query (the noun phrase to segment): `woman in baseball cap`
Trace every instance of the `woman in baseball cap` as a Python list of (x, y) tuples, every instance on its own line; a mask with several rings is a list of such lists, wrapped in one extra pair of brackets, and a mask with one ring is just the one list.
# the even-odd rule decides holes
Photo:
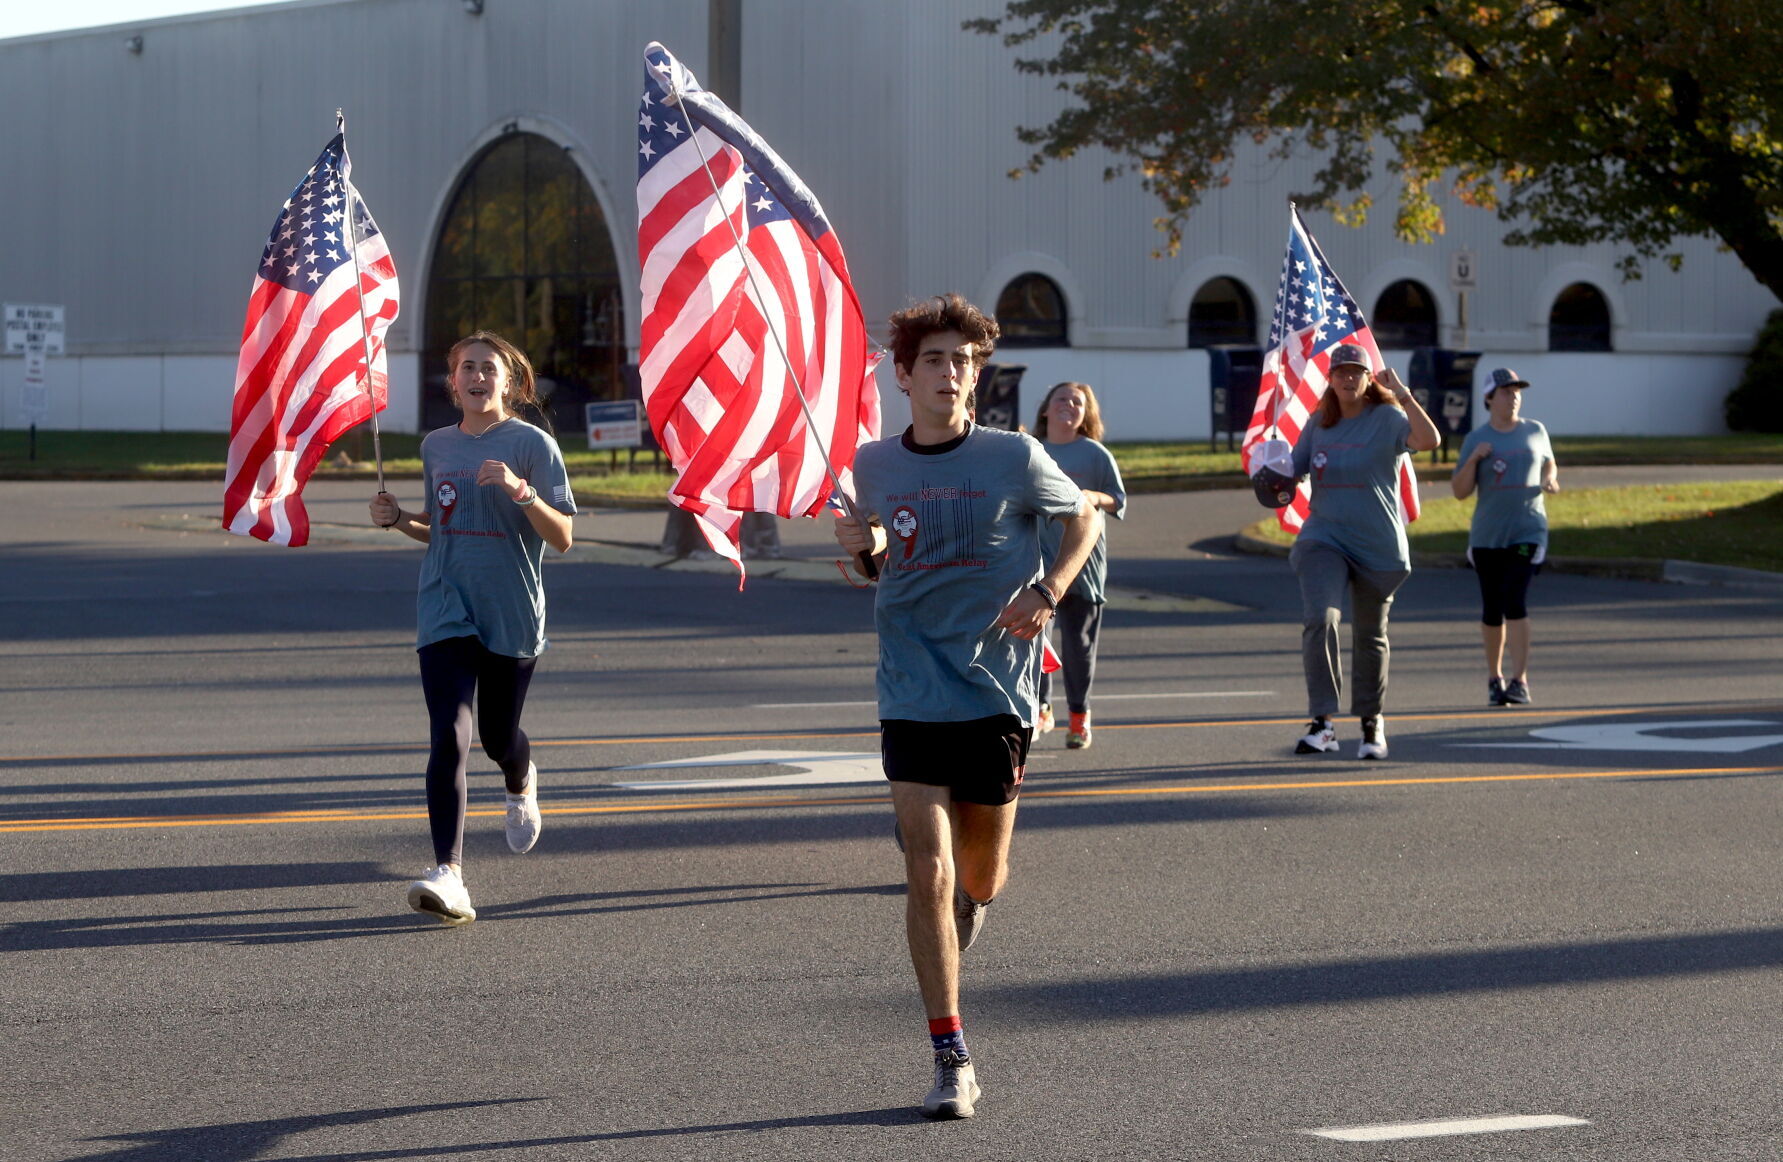
[(1326, 389), (1315, 417), (1299, 435), (1290, 466), (1294, 479), (1311, 477), (1311, 508), (1289, 555), (1303, 598), (1302, 648), (1311, 722), (1295, 748), (1300, 755), (1338, 750), (1334, 720), (1343, 683), (1339, 631), (1344, 595), (1348, 591), (1354, 617), (1351, 708), (1361, 721), (1360, 759), (1385, 759), (1387, 748), (1382, 712), (1388, 669), (1387, 621), (1394, 594), (1410, 573), (1410, 560), (1398, 490), (1400, 455), (1437, 448), (1441, 439), (1434, 425), (1392, 368), (1373, 374), (1367, 352), (1353, 343), (1333, 348)]
[[(1489, 373), (1484, 396), (1490, 422), (1470, 432), (1462, 446), (1450, 486), (1457, 500), (1478, 494), (1471, 524), (1468, 557), (1476, 572), (1482, 597), (1482, 635), (1488, 669), (1488, 705), (1528, 704), (1532, 700), (1527, 677), (1531, 635), (1526, 603), (1528, 587), (1546, 555), (1549, 527), (1542, 494), (1559, 492), (1556, 463), (1545, 426), (1520, 415), (1521, 397), (1529, 382), (1507, 367)], [(1510, 665), (1508, 679), (1502, 662), (1508, 649)]]

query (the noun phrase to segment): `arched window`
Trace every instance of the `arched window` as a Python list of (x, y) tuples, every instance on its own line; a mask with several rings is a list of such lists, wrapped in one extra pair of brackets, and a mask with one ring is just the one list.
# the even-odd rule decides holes
[(623, 397), (624, 327), (618, 268), (607, 223), (590, 186), (563, 149), (540, 135), (511, 132), (483, 151), (467, 169), (452, 198), (437, 240), (426, 299), (421, 420), (423, 431), (454, 422), (456, 415), (445, 390), (445, 358), (452, 342), (481, 327), (494, 330), (518, 344), (533, 362), (552, 420), (559, 433), (581, 430), (583, 402)]
[(1208, 281), (1197, 291), (1189, 310), (1188, 345), (1191, 349), (1225, 345), (1256, 345), (1256, 315), (1253, 300), (1243, 285), (1230, 277), (1218, 277)]
[(1028, 273), (1017, 277), (1004, 288), (998, 299), (995, 314), (1000, 330), (998, 345), (1002, 347), (1069, 346), (1064, 296), (1055, 282), (1040, 274)]
[(1606, 352), (1611, 350), (1611, 320), (1607, 302), (1603, 294), (1591, 284), (1581, 282), (1571, 284), (1561, 291), (1550, 308), (1548, 348), (1553, 351), (1597, 351)]
[(1438, 345), (1438, 322), (1435, 298), (1426, 287), (1414, 280), (1400, 280), (1387, 287), (1377, 300), (1370, 322), (1373, 333), (1379, 347), (1401, 349)]

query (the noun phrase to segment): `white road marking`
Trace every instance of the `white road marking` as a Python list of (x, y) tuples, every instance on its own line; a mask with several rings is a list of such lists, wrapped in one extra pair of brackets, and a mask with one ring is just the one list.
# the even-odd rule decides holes
[(1645, 751), (1728, 754), (1745, 752), (1783, 743), (1783, 734), (1740, 734), (1715, 737), (1681, 738), (1661, 737), (1652, 732), (1667, 730), (1745, 727), (1777, 727), (1776, 721), (1739, 719), (1697, 720), (1553, 726), (1530, 730), (1531, 737), (1546, 740), (1540, 742), (1449, 744), (1482, 748)]
[[(1239, 691), (1177, 692), (1138, 694), (1095, 694), (1095, 701), (1172, 699), (1181, 698), (1275, 697), (1277, 692), (1266, 690), (1243, 690)], [(811, 702), (752, 704), (750, 709), (807, 708), (831, 708), (877, 706), (875, 701), (838, 701), (834, 702)]]
[(621, 789), (647, 791), (676, 791), (849, 784), (884, 782), (880, 752), (831, 752), (758, 750), (733, 752), (698, 758), (642, 764), (619, 769), (628, 770), (765, 765), (782, 765), (794, 768), (793, 773), (742, 778), (653, 782), (618, 784)]
[(1579, 1126), (1592, 1124), (1587, 1120), (1561, 1115), (1513, 1115), (1507, 1116), (1380, 1124), (1307, 1130), (1301, 1132), (1340, 1141), (1369, 1142)]

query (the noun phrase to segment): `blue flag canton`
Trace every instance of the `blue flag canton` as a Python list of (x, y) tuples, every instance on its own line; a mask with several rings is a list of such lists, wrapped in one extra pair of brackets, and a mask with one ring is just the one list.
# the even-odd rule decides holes
[[(290, 290), (312, 294), (339, 266), (353, 260), (346, 241), (347, 174), (349, 167), (343, 157), (343, 141), (338, 135), (326, 148), (284, 204), (264, 250), (259, 276)], [(362, 200), (353, 199), (354, 231), (360, 240), (379, 233)]]
[(1300, 230), (1293, 230), (1283, 263), (1274, 316), (1268, 342), (1270, 349), (1280, 346), (1285, 337), (1312, 328), (1310, 355), (1324, 351), (1354, 334), (1366, 325), (1360, 309), (1322, 258), (1308, 245), (1306, 237)]
[[(662, 82), (648, 75), (638, 110), (640, 182), (666, 156), (678, 147), (696, 148), (690, 141), (690, 124), (698, 128), (702, 123), (691, 103), (684, 101), (671, 105), (663, 100), (666, 90)], [(745, 205), (747, 227), (751, 230), (793, 217), (779, 197), (748, 163), (746, 159), (743, 177), (746, 192)], [(661, 72), (670, 68), (666, 59), (653, 54), (648, 58), (651, 69)], [(700, 92), (707, 102), (716, 103), (716, 99), (696, 86), (688, 92)], [(707, 162), (714, 160), (713, 148), (708, 148), (705, 155)]]

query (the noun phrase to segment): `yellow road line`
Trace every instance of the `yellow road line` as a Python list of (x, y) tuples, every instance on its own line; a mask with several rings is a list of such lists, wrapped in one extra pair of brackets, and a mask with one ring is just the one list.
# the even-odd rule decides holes
[[(265, 750), (175, 753), (121, 753), (90, 755), (0, 756), (0, 766), (52, 763), (109, 763), (123, 761), (148, 761), (243, 759), (270, 759), (331, 754), (422, 753), (426, 744), (367, 743)], [(1593, 708), (1493, 709), (1477, 711), (1448, 711), (1389, 715), (1392, 722), (1486, 720), (1509, 722), (1538, 718), (1581, 718), (1663, 712), (1696, 715), (1752, 709), (1775, 713), (1782, 709), (1772, 703), (1716, 703), (1706, 704)], [(783, 741), (878, 737), (877, 727), (855, 731), (662, 735), (559, 739), (531, 739), (531, 746), (553, 748), (663, 744), (700, 744), (716, 742)], [(1304, 714), (1287, 717), (1123, 723), (1096, 723), (1096, 731), (1276, 726), (1305, 724)]]
[[(1648, 769), (1306, 781), (1266, 783), (1190, 784), (1153, 787), (1024, 791), (1023, 799), (1180, 795), (1538, 781), (1631, 778), (1657, 779), (1722, 775), (1783, 774), (1783, 766)], [(300, 822), (356, 822), (426, 819), (426, 811), (357, 812), (268, 812), (233, 815), (106, 817), (0, 822), (0, 833), (210, 826)], [(755, 810), (771, 807), (828, 807), (889, 803), (890, 795), (838, 796), (832, 797), (635, 801), (611, 804), (575, 804), (542, 808), (542, 815), (562, 816), (717, 810)], [(489, 817), (505, 814), (500, 809), (472, 809), (468, 816)]]

